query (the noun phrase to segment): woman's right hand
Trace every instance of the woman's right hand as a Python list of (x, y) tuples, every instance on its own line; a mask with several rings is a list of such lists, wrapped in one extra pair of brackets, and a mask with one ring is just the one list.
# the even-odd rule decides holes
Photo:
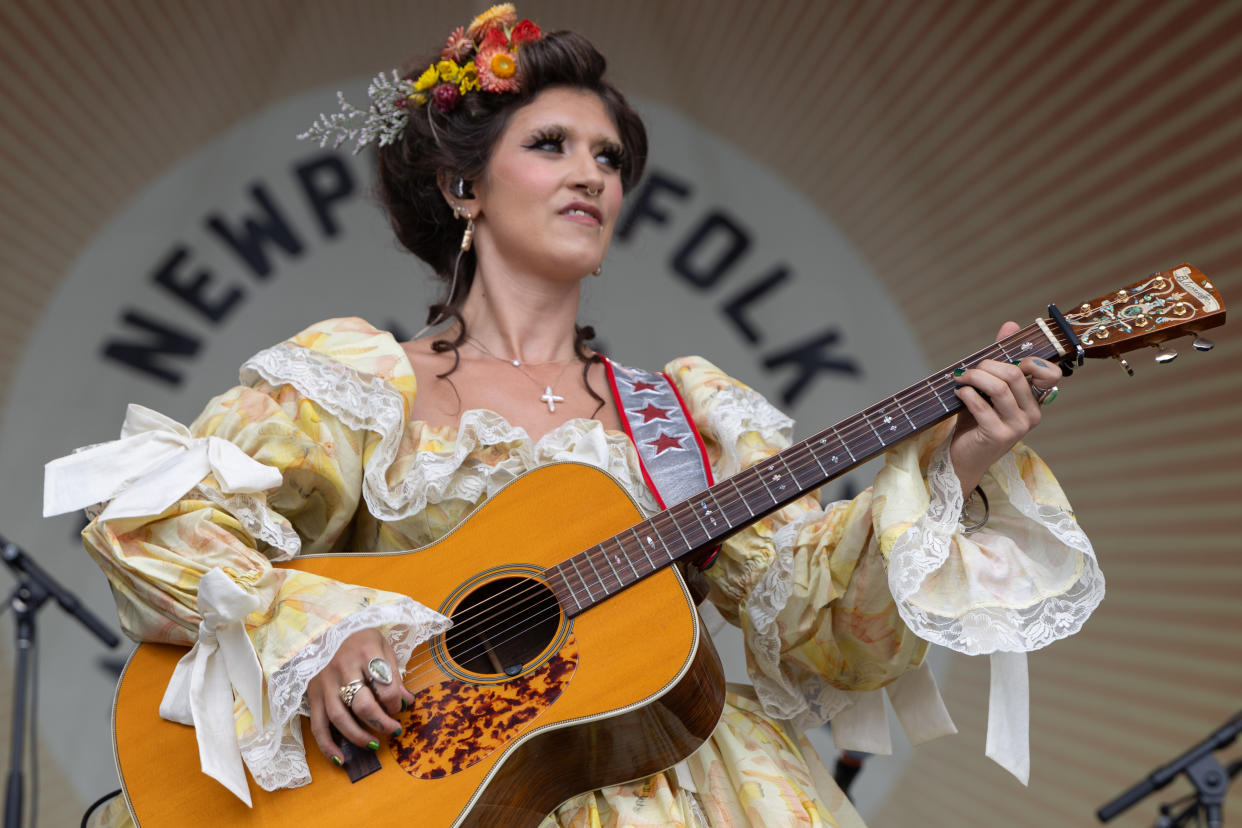
[[(350, 742), (360, 747), (378, 750), (377, 736), (396, 736), (401, 734), (401, 724), (392, 717), (413, 702), (413, 695), (404, 685), (401, 678), (401, 666), (384, 636), (377, 629), (367, 629), (353, 634), (344, 641), (331, 661), (309, 683), (307, 689), (312, 734), (324, 756), (340, 766), (344, 758), (332, 738), (329, 725), (333, 725)], [(368, 671), (368, 662), (377, 657), (384, 659), (392, 667), (393, 681), (386, 685), (371, 681)], [(341, 688), (359, 678), (365, 682), (355, 695), (351, 706), (347, 707), (340, 697)]]

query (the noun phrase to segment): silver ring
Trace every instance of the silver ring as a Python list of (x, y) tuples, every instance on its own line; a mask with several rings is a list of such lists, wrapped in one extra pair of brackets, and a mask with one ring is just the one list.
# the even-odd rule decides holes
[(358, 692), (364, 685), (363, 679), (356, 679), (340, 687), (339, 694), (341, 700), (347, 708), (352, 708), (352, 704)]
[(1041, 388), (1036, 386), (1032, 386), (1032, 390), (1037, 403), (1042, 406), (1049, 405), (1055, 400), (1059, 393), (1059, 388), (1055, 385), (1049, 388)]
[(391, 665), (381, 657), (377, 657), (370, 660), (367, 667), (368, 673), (373, 682), (384, 685), (392, 684), (393, 678), (393, 673)]

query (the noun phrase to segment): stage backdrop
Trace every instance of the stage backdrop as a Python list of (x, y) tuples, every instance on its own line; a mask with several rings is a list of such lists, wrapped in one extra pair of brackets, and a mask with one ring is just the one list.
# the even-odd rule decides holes
[[(1002, 320), (1029, 321), (1053, 301), (1067, 309), (1183, 261), (1200, 266), (1231, 303), (1242, 295), (1242, 4), (1234, 2), (651, 2), (525, 2), (518, 11), (546, 27), (581, 30), (609, 56), (611, 75), (643, 112), (653, 137), (648, 177), (629, 199), (602, 277), (587, 284), (586, 318), (618, 359), (655, 368), (679, 353), (701, 352), (793, 412), (805, 435), (988, 343)], [(184, 421), (233, 382), (242, 359), (319, 318), (357, 314), (406, 336), (419, 329), (430, 294), (423, 266), (397, 251), (371, 196), (371, 159), (292, 140), (342, 90), (360, 102), (369, 76), (425, 51), (483, 7), (433, 2), (2, 2), (0, 8), (1, 83), (7, 114), (0, 132), (0, 314), (5, 322), (0, 363), (0, 528), (111, 622), (108, 587), (76, 540), (76, 518), (40, 519), (41, 464), (78, 446), (115, 437), (127, 401), (140, 402)], [(1202, 738), (1242, 706), (1242, 392), (1236, 324), (1209, 334), (1218, 347), (1159, 367), (1138, 353), (1134, 379), (1112, 364), (1091, 364), (1073, 376), (1033, 440), (1065, 484), (1108, 576), (1108, 598), (1079, 636), (1032, 656), (1032, 779), (1025, 789), (983, 757), (987, 663), (940, 652), (932, 660), (960, 734), (911, 751), (897, 734), (895, 757), (869, 761), (856, 787), (858, 802), (874, 826), (1089, 825), (1095, 807)], [(117, 785), (110, 757), (109, 704), (121, 653), (108, 653), (51, 606), (39, 615), (38, 747), (41, 825), (75, 824), (85, 804)], [(0, 685), (12, 686), (12, 622), (0, 625)], [(735, 636), (720, 636), (731, 673), (742, 671)], [(1118, 822), (1150, 825), (1157, 797)], [(831, 498), (866, 484), (862, 475), (827, 486)]]

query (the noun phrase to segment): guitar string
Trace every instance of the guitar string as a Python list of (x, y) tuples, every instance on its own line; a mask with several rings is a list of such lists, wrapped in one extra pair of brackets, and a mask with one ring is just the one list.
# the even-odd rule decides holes
[[(542, 595), (546, 595), (546, 590), (551, 589), (539, 582), (531, 580), (509, 588), (476, 605), (468, 610), (468, 615), (479, 616), (482, 611), (488, 609), (485, 605), (489, 600), (492, 604), (502, 601), (508, 602), (507, 610), (510, 615), (523, 604)], [(741, 496), (737, 497), (726, 495), (724, 499), (725, 505), (721, 507), (722, 510), (728, 512), (737, 506), (739, 500), (748, 499), (758, 494), (764, 494), (776, 501), (776, 498), (771, 494), (770, 489), (759, 477), (758, 466), (753, 466), (731, 479)], [(785, 452), (790, 454), (792, 459), (801, 465), (792, 466), (787, 458), (782, 457), (783, 464), (795, 478), (795, 483), (799, 472), (810, 472), (817, 475), (821, 472), (815, 472), (815, 467), (820, 465), (814, 456), (814, 450), (809, 444), (809, 440), (791, 447)], [(663, 517), (673, 524), (674, 529), (680, 528), (680, 521), (667, 510), (646, 520), (661, 538), (662, 544), (664, 531), (655, 524), (658, 519)], [(925, 408), (929, 395), (920, 389), (927, 384), (926, 380), (918, 386), (921, 392), (918, 396), (919, 402), (912, 403), (907, 399), (908, 405), (902, 408), (914, 407), (910, 411), (921, 414)], [(597, 570), (597, 580), (606, 597), (612, 595), (614, 587), (609, 585), (608, 580), (615, 580), (615, 586), (622, 587), (630, 585), (622, 579), (608, 579), (599, 575)], [(986, 352), (990, 350), (998, 350), (997, 346), (1013, 345), (1015, 340), (1021, 339), (1027, 333), (1038, 329), (1028, 328), (1001, 342), (994, 345), (977, 355), (986, 358)], [(871, 424), (864, 422), (845, 432), (852, 439), (856, 440), (859, 434), (867, 436), (867, 430), (873, 428)], [(455, 625), (454, 629), (460, 634), (471, 632), (471, 623)], [(583, 584), (592, 603), (595, 603), (595, 599), (584, 579), (580, 575), (579, 579)], [(746, 488), (737, 485), (737, 477), (742, 477), (747, 472), (755, 472), (755, 474), (747, 476), (742, 482)], [(935, 395), (938, 405), (944, 406), (944, 400), (938, 389)], [(745, 516), (740, 515), (736, 518), (729, 517), (731, 525), (735, 520), (739, 523), (745, 520)], [(590, 556), (596, 547), (572, 557)], [(869, 409), (855, 416), (854, 419), (865, 419)], [(808, 452), (812, 455), (810, 463), (803, 455)], [(462, 656), (474, 656), (478, 654), (477, 650), (473, 653), (463, 653)], [(535, 620), (544, 621), (551, 617), (550, 614)], [(494, 630), (498, 624), (493, 624), (485, 633)], [(576, 592), (571, 586), (570, 590), (576, 602)], [(882, 410), (879, 403), (872, 407), (873, 408)], [(908, 434), (901, 434), (898, 439), (904, 439)], [(893, 400), (899, 400), (900, 394), (893, 396)], [(556, 604), (556, 613), (559, 614), (559, 604)], [(971, 358), (968, 358), (962, 362), (968, 364)], [(954, 401), (960, 408), (960, 403), (954, 397)], [(522, 590), (525, 595), (520, 592), (515, 594), (514, 590)], [(801, 445), (802, 451), (798, 452), (799, 445)], [(656, 567), (656, 569), (663, 568), (664, 565)], [(718, 503), (723, 498), (716, 498)], [(805, 487), (808, 491), (813, 487)], [(629, 554), (633, 553), (629, 550), (625, 550)], [(568, 559), (563, 563), (570, 563)], [(484, 649), (489, 645), (484, 644)], [(935, 411), (935, 405), (931, 409)], [(835, 429), (840, 433), (841, 429)], [(415, 666), (420, 668), (421, 664)], [(669, 561), (671, 563), (674, 558)]]
[[(937, 407), (942, 409), (948, 405), (941, 391), (948, 390), (948, 381), (941, 377), (935, 381), (930, 377), (891, 397), (907, 415), (914, 414), (921, 416), (929, 408), (934, 412)], [(759, 465), (769, 462), (774, 458), (768, 458), (730, 478), (739, 494), (735, 496), (724, 494), (724, 505), (719, 508), (725, 512), (731, 526), (746, 520), (745, 516), (739, 515), (735, 518), (729, 514), (741, 502), (749, 500), (756, 495), (763, 494), (771, 498), (776, 502), (776, 498), (771, 492), (770, 488), (762, 479)], [(505, 610), (511, 617), (517, 608), (546, 594), (551, 587), (529, 578), (521, 584), (509, 587), (470, 608), (467, 612), (473, 616), (487, 618), (481, 613), (492, 608), (485, 607), (489, 602), (494, 605), (500, 602), (505, 602)], [(811, 437), (799, 443), (791, 446), (780, 454), (782, 465), (786, 467), (797, 483), (799, 472), (810, 472), (816, 475), (822, 474), (823, 470), (811, 445)], [(868, 422), (868, 415), (885, 410), (883, 403), (877, 403), (851, 417), (852, 422), (844, 427), (844, 435), (841, 427), (831, 427), (818, 432), (814, 437), (829, 431), (835, 432), (843, 443), (847, 441), (857, 441), (860, 437), (877, 437), (875, 433), (868, 435), (868, 431), (875, 431), (873, 423)], [(999, 351), (1003, 357), (1007, 352), (1004, 346), (1011, 346), (1029, 334), (1041, 333), (1037, 325), (1033, 325), (1019, 331), (1013, 335), (982, 350), (954, 365), (972, 365), (983, 359), (988, 358), (989, 352)], [(672, 522), (674, 528), (680, 529), (680, 523), (670, 510), (665, 510), (643, 521), (651, 526), (659, 537), (667, 553), (667, 545), (664, 541), (662, 532), (655, 524), (656, 520), (663, 517)], [(485, 630), (477, 632), (472, 630), (472, 624), (478, 623), (473, 617), (470, 622), (454, 626), (457, 635), (472, 633), (480, 637), (496, 629), (504, 620), (498, 621)], [(510, 640), (515, 636), (510, 637), (494, 644), (485, 643), (482, 648), (459, 654), (457, 658), (473, 658), (485, 652), (489, 645), (493, 648)], [(597, 571), (597, 578), (606, 598), (613, 594), (613, 588), (608, 584), (607, 579)], [(559, 603), (554, 603), (555, 610), (535, 619), (535, 623), (541, 623), (560, 613)], [(589, 559), (593, 550), (603, 546), (600, 544), (565, 560), (562, 564), (569, 563), (572, 558), (585, 556)], [(584, 578), (578, 576), (593, 605), (596, 601)], [(901, 433), (897, 438), (898, 442), (922, 429), (920, 427), (909, 433)], [(913, 388), (919, 388), (916, 392), (905, 400), (903, 405), (901, 395), (909, 392)], [(616, 587), (625, 587), (633, 583), (616, 578)], [(929, 393), (923, 388), (930, 383), (938, 383), (940, 388), (933, 387), (933, 392)], [(962, 407), (956, 395), (952, 395), (953, 404), (958, 408)], [(577, 601), (576, 591), (570, 587), (571, 596)], [(417, 669), (429, 662), (422, 662), (413, 666)], [(543, 570), (546, 572), (561, 565), (556, 565)], [(622, 544), (622, 548), (629, 554), (633, 553)], [(881, 440), (881, 446), (886, 447), (891, 444), (886, 444)], [(521, 634), (528, 630), (522, 629), (516, 634)], [(722, 498), (714, 497), (718, 504)], [(929, 404), (932, 399), (936, 400), (934, 405)], [(809, 462), (805, 454), (811, 454)], [(738, 478), (744, 478), (739, 486)], [(794, 461), (797, 465), (791, 465), (790, 460)], [(813, 487), (806, 487), (804, 493)], [(664, 567), (660, 565), (654, 571)], [(675, 556), (669, 562), (676, 560)], [(747, 508), (748, 516), (751, 511)]]

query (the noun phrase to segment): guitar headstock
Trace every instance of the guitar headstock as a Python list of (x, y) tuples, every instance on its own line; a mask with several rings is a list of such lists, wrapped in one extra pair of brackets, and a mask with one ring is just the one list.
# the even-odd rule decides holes
[[(1225, 307), (1219, 291), (1203, 273), (1191, 265), (1183, 265), (1171, 270), (1158, 272), (1113, 293), (1082, 304), (1063, 315), (1079, 340), (1086, 358), (1114, 357), (1145, 346), (1156, 346), (1170, 339), (1186, 335), (1194, 335), (1225, 322)], [(1199, 337), (1195, 346), (1205, 351), (1212, 345)], [(1167, 352), (1167, 360), (1176, 355), (1172, 352)]]

